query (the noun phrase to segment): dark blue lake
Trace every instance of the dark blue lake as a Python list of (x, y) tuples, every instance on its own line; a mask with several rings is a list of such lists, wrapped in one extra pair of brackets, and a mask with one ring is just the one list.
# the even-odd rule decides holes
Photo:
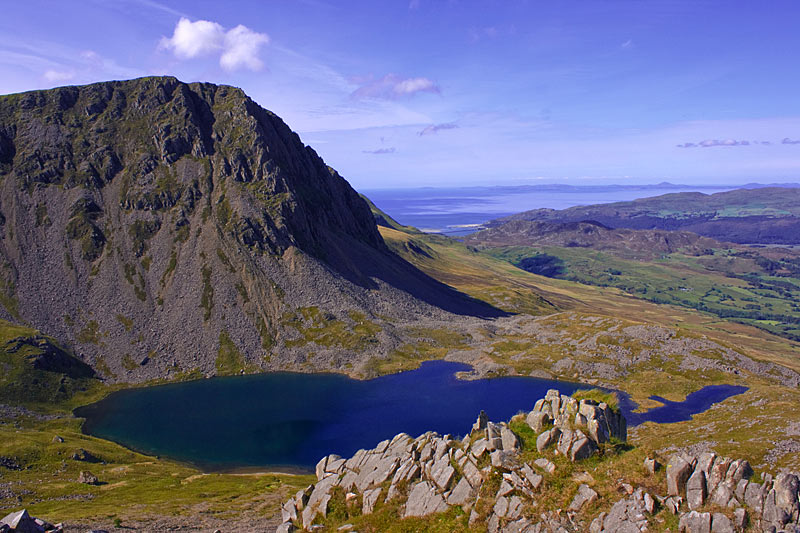
[(625, 414), (629, 427), (649, 421), (660, 423), (671, 423), (689, 420), (695, 414), (704, 412), (713, 405), (730, 397), (746, 392), (748, 388), (743, 386), (731, 385), (710, 385), (689, 394), (683, 402), (674, 402), (658, 396), (653, 396), (649, 398), (663, 404), (644, 412), (636, 412), (638, 405), (625, 394), (620, 394), (620, 408)]
[[(360, 448), (368, 448), (402, 431), (415, 436), (430, 430), (444, 434), (465, 435), (482, 409), (495, 421), (507, 420), (519, 411), (527, 411), (552, 387), (568, 395), (587, 385), (525, 377), (503, 377), (471, 381), (457, 380), (455, 372), (469, 369), (468, 365), (439, 361), (425, 362), (416, 370), (360, 381), (336, 374), (277, 373), (219, 378), (116, 392), (100, 402), (76, 410), (76, 416), (85, 417), (84, 432), (118, 442), (139, 451), (192, 463), (205, 470), (222, 470), (247, 467), (309, 469), (324, 455), (335, 453), (348, 457)], [(626, 417), (645, 415), (626, 412)]]

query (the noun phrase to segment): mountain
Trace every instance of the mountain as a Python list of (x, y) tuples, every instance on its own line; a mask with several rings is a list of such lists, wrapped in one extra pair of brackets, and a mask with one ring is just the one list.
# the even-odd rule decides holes
[(492, 221), (490, 227), (517, 220), (563, 222), (595, 221), (611, 228), (654, 229), (688, 231), (718, 240), (740, 243), (783, 244), (800, 244), (800, 188), (778, 187), (738, 189), (709, 195), (698, 192), (675, 193), (623, 202), (573, 207), (564, 210), (540, 209), (527, 211)]
[(190, 374), (222, 374), (263, 369), (359, 369), (372, 357), (385, 356), (404, 339), (395, 323), (427, 317), (449, 317), (449, 312), (495, 317), (501, 312), (428, 277), (391, 251), (378, 232), (368, 204), (276, 115), (260, 107), (237, 88), (201, 83), (186, 84), (169, 77), (154, 77), (0, 96), (0, 309), (0, 318), (24, 323), (58, 339), (108, 380), (137, 381)]
[(464, 242), (469, 245), (485, 247), (522, 246), (549, 246), (573, 248), (590, 248), (594, 250), (606, 251), (624, 257), (652, 259), (660, 255), (680, 252), (688, 254), (699, 255), (710, 249), (723, 247), (724, 245), (718, 241), (689, 232), (681, 231), (613, 229), (594, 221), (562, 223), (558, 222), (516, 220), (474, 233), (464, 238)]

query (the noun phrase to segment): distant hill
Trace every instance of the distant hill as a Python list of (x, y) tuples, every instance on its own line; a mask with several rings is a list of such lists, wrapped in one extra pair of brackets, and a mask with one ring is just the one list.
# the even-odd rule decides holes
[(237, 88), (201, 83), (186, 84), (167, 76), (0, 96), (0, 317), (30, 326), (57, 339), (105, 378), (129, 382), (191, 374), (226, 374), (263, 369), (358, 369), (373, 357), (387, 354), (403, 341), (393, 323), (453, 313), (494, 316), (502, 313), (486, 304), (473, 300), (422, 273), (387, 247), (377, 229), (369, 205), (277, 116), (260, 107)]
[(569, 222), (596, 221), (610, 228), (651, 229), (688, 231), (718, 240), (740, 243), (781, 244), (800, 244), (800, 188), (776, 187), (740, 189), (708, 195), (698, 192), (675, 193), (623, 202), (574, 207), (562, 210), (540, 209), (527, 211), (492, 221), (488, 226), (495, 227), (511, 221), (543, 221), (564, 223)]
[(612, 229), (597, 222), (561, 222), (514, 220), (504, 224), (474, 233), (464, 238), (464, 242), (469, 245), (485, 247), (526, 246), (536, 247), (549, 246), (573, 248), (589, 248), (596, 250), (609, 252), (621, 257), (651, 259), (659, 255), (679, 252), (694, 255), (700, 255), (711, 249), (724, 246), (719, 241), (689, 232), (677, 231), (653, 230)]

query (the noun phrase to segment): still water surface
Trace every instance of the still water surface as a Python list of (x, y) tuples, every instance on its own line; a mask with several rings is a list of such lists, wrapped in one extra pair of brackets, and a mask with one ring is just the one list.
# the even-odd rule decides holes
[[(276, 373), (219, 378), (116, 392), (98, 403), (78, 409), (75, 415), (86, 418), (84, 432), (127, 445), (136, 450), (188, 462), (208, 471), (248, 467), (298, 469), (310, 469), (322, 456), (332, 453), (347, 457), (359, 449), (372, 447), (380, 441), (401, 432), (416, 436), (430, 430), (444, 434), (465, 435), (482, 409), (495, 421), (507, 420), (519, 411), (528, 411), (551, 387), (569, 395), (582, 386), (574, 383), (526, 377), (503, 377), (470, 381), (456, 379), (455, 372), (469, 370), (468, 365), (439, 361), (422, 363), (419, 369), (362, 381), (335, 374)], [(719, 401), (731, 395), (729, 390), (703, 396), (701, 409), (708, 400)], [(627, 420), (645, 421), (647, 414), (625, 412)], [(636, 407), (628, 401), (622, 411)], [(688, 419), (691, 409), (680, 411)]]

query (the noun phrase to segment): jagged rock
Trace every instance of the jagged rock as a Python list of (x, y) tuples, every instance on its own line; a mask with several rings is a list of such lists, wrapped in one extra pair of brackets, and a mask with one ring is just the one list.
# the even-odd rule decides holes
[(660, 462), (653, 458), (646, 458), (644, 461), (644, 467), (647, 472), (654, 474), (659, 471), (662, 466)]
[(534, 533), (531, 521), (525, 518), (519, 518), (521, 519), (509, 523), (502, 529), (502, 533)]
[(501, 433), (502, 449), (505, 451), (510, 451), (519, 450), (521, 446), (519, 439), (509, 427), (503, 426), (501, 429)]
[(99, 482), (98, 478), (89, 471), (81, 471), (78, 477), (77, 482), (91, 485), (97, 485)]
[(539, 411), (531, 411), (526, 418), (526, 422), (528, 425), (534, 432), (539, 433), (544, 429), (544, 427), (552, 421), (551, 417), (548, 413)]
[(712, 466), (707, 476), (707, 492), (713, 496), (716, 491), (718, 485), (724, 480), (728, 470), (731, 465), (732, 461), (731, 459), (724, 457), (716, 457)]
[(789, 515), (791, 520), (797, 520), (800, 513), (800, 507), (798, 504), (798, 495), (800, 491), (800, 481), (796, 474), (780, 473), (776, 478), (773, 487), (775, 494), (775, 502), (778, 507), (782, 509)]
[(276, 528), (276, 533), (293, 533), (297, 530), (296, 529), (293, 523), (289, 522), (285, 522), (280, 525)]
[(338, 482), (338, 475), (334, 474), (329, 474), (315, 485), (306, 505), (302, 512), (302, 517), (303, 527), (307, 529), (312, 523), (317, 514), (327, 515), (330, 498), (330, 491)]
[(432, 485), (425, 481), (423, 481), (414, 485), (410, 492), (403, 516), (404, 517), (423, 517), (434, 513), (446, 511), (447, 505), (442, 496), (436, 493)]
[(648, 513), (652, 514), (655, 510), (655, 501), (649, 493), (645, 493), (643, 499), (645, 509)]
[(686, 499), (690, 510), (695, 510), (700, 508), (705, 502), (707, 496), (706, 491), (706, 482), (704, 470), (697, 468), (688, 480), (686, 487)]
[(603, 512), (591, 522), (589, 529), (589, 533), (602, 533), (604, 521), (608, 513)]
[(500, 519), (497, 514), (493, 513), (489, 518), (487, 522), (487, 533), (501, 533), (500, 524)]
[(34, 518), (28, 514), (27, 510), (24, 509), (5, 516), (0, 522), (0, 524), (6, 525), (9, 528), (16, 533), (41, 533), (45, 530), (37, 524)]
[(89, 452), (83, 449), (77, 449), (70, 458), (77, 461), (96, 463), (101, 461), (98, 458)]
[(499, 450), (495, 450), (490, 454), (491, 461), (491, 465), (496, 468), (508, 471), (514, 470), (519, 467), (519, 463), (516, 453)]
[(632, 496), (618, 501), (614, 504), (602, 521), (602, 529), (598, 530), (602, 533), (639, 533), (645, 529), (647, 525), (643, 498)]
[(545, 458), (539, 458), (534, 461), (534, 465), (546, 472), (550, 474), (554, 473), (556, 468), (554, 463)]
[(536, 442), (537, 450), (541, 453), (547, 448), (558, 442), (561, 435), (561, 430), (558, 428), (553, 428), (540, 434), (537, 438)]
[(752, 511), (758, 515), (762, 514), (763, 510), (764, 502), (767, 492), (766, 484), (763, 485), (755, 482), (750, 482), (745, 491), (745, 503)]
[(721, 513), (714, 513), (712, 516), (711, 533), (735, 533), (733, 522), (725, 515)]
[(567, 456), (572, 445), (575, 440), (575, 431), (567, 428), (562, 429), (562, 430), (556, 446), (558, 452), (565, 456)]
[(488, 451), (487, 444), (487, 439), (481, 438), (474, 442), (471, 448), (471, 454), (478, 458)]
[(681, 497), (668, 497), (661, 503), (672, 515), (678, 515), (681, 503)]
[(499, 487), (495, 497), (498, 498), (505, 496), (513, 492), (514, 488), (508, 481), (504, 479), (501, 483)]
[(730, 506), (732, 501), (735, 502), (733, 489), (731, 488), (727, 482), (722, 482), (717, 485), (709, 500), (713, 504), (721, 507)]
[(679, 533), (711, 533), (711, 514), (706, 512), (704, 514), (697, 511), (692, 511), (682, 515), (679, 521)]
[(295, 521), (298, 519), (296, 502), (294, 498), (293, 498), (283, 504), (281, 508), (281, 518), (283, 522), (288, 522)]
[(502, 425), (489, 422), (487, 424), (486, 436), (487, 440), (487, 450), (491, 451), (498, 450), (503, 450), (502, 429)]
[(532, 470), (532, 468), (526, 462), (522, 467), (521, 471), (527, 481), (531, 487), (534, 491), (538, 489), (543, 481), (543, 477)]
[(438, 487), (442, 491), (448, 490), (455, 476), (455, 469), (451, 466), (447, 456), (443, 456), (432, 467), (430, 475), (431, 479)]
[(685, 491), (686, 483), (692, 472), (693, 465), (682, 456), (676, 454), (671, 457), (668, 463), (666, 471), (667, 485), (667, 491), (670, 496), (678, 496)]
[(574, 462), (588, 458), (594, 454), (597, 450), (597, 445), (591, 440), (585, 437), (575, 440), (570, 448), (569, 455), (570, 460)]
[(737, 508), (734, 513), (734, 526), (738, 531), (742, 531), (747, 527), (748, 523), (748, 517), (747, 510), (743, 508)]
[(476, 490), (479, 489), (482, 484), (483, 478), (480, 472), (472, 461), (468, 461), (464, 466), (462, 470), (465, 479), (467, 479), (472, 488)]
[(488, 416), (482, 409), (476, 421), (472, 427), (472, 433), (485, 430), (487, 428)]
[(574, 511), (580, 511), (584, 505), (590, 504), (597, 500), (598, 496), (597, 492), (592, 489), (586, 484), (581, 484), (576, 495), (569, 506), (569, 510)]
[(294, 500), (296, 506), (298, 510), (302, 510), (308, 502), (311, 495), (315, 486), (310, 485), (303, 489), (299, 490), (295, 495)]
[(366, 515), (372, 513), (380, 495), (382, 489), (379, 486), (378, 488), (366, 490), (361, 497), (363, 498), (362, 505), (362, 514)]
[(456, 485), (447, 498), (447, 503), (450, 505), (454, 505), (463, 506), (473, 501), (474, 501), (476, 493), (469, 482), (466, 477), (462, 477), (460, 481)]

